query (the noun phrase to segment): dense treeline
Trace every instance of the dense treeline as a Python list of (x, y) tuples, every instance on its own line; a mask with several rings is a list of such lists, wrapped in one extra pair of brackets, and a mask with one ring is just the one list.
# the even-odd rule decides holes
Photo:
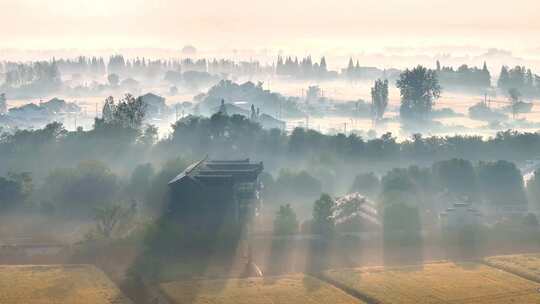
[(153, 60), (145, 58), (141, 58), (129, 59), (125, 58), (121, 55), (115, 55), (110, 57), (107, 66), (108, 73), (115, 73), (121, 75), (151, 75), (160, 72), (170, 71), (193, 72), (201, 72), (215, 74), (252, 75), (263, 72), (263, 68), (258, 61), (243, 61), (237, 62), (226, 59), (194, 59), (190, 58), (163, 60), (159, 59)]
[(18, 85), (38, 77), (42, 78), (50, 74), (55, 77), (59, 78), (62, 73), (67, 75), (74, 74), (81, 76), (103, 76), (107, 74), (115, 74), (123, 76), (132, 76), (152, 77), (159, 76), (167, 71), (188, 72), (201, 72), (219, 75), (223, 74), (246, 75), (252, 75), (263, 72), (266, 68), (257, 61), (240, 61), (238, 62), (227, 59), (194, 59), (190, 58), (178, 59), (153, 59), (136, 57), (131, 59), (126, 58), (122, 55), (113, 55), (108, 58), (98, 57), (89, 57), (81, 56), (71, 59), (53, 59), (49, 61), (23, 62), (11, 62), (13, 61), (0, 62), (0, 72), (5, 73), (6, 77), (5, 84), (9, 86)]
[(31, 91), (40, 94), (47, 94), (60, 88), (62, 84), (61, 75), (60, 71), (56, 62), (54, 60), (50, 62), (44, 61), (33, 62), (28, 64), (16, 63), (7, 63), (4, 65), (6, 69), (4, 83), (0, 85), (0, 91), (10, 94), (12, 90)]
[[(317, 62), (309, 55), (303, 58), (278, 56), (274, 64), (264, 64), (258, 61), (235, 61), (228, 59), (205, 58), (161, 59), (154, 59), (142, 57), (130, 58), (117, 54), (108, 58), (79, 56), (75, 58), (64, 58), (24, 63), (8, 61), (0, 62), (0, 71), (6, 75), (6, 86), (28, 81), (30, 75), (43, 74), (37, 71), (50, 64), (57, 72), (56, 78), (61, 74), (98, 77), (108, 74), (115, 74), (125, 77), (139, 77), (150, 78), (159, 77), (168, 72), (190, 72), (207, 73), (211, 75), (222, 75), (251, 76), (259, 74), (272, 74), (300, 79), (337, 79), (341, 77), (350, 80), (396, 79), (401, 71), (394, 69), (381, 69), (374, 67), (360, 65), (359, 61), (354, 62), (350, 57), (347, 66), (337, 71), (329, 69), (327, 60), (324, 56)], [(487, 89), (491, 86), (492, 73), (488, 70), (486, 62), (481, 68), (468, 66), (464, 64), (455, 69), (449, 66), (442, 66), (438, 60), (436, 70), (442, 84), (445, 88), (466, 89)], [(529, 68), (518, 66), (511, 68), (503, 66), (501, 70), (497, 86), (505, 91), (510, 88), (520, 89), (527, 95), (538, 94), (540, 80), (540, 76), (533, 73)], [(44, 74), (53, 73), (49, 71)]]
[(531, 69), (527, 68), (524, 66), (517, 66), (513, 68), (509, 68), (506, 66), (502, 66), (497, 86), (502, 89), (506, 91), (512, 89), (519, 90), (523, 94), (527, 96), (540, 96), (540, 75), (534, 74), (532, 73)]
[(475, 164), (467, 160), (459, 159), (452, 159), (435, 162), (431, 167), (424, 168), (416, 166), (411, 166), (407, 168), (395, 168), (388, 172), (382, 177), (380, 195), (382, 204), (402, 203), (420, 208), (424, 215), (435, 214), (442, 211), (455, 202), (469, 202), (478, 208), (483, 205), (487, 207), (492, 207), (512, 205), (528, 205), (522, 176), (515, 164), (507, 161), (480, 161)]
[[(381, 174), (392, 167), (401, 167), (405, 164), (417, 164), (430, 166), (432, 162), (455, 158), (477, 161), (499, 160), (520, 161), (536, 158), (540, 145), (540, 133), (502, 132), (489, 139), (471, 136), (431, 137), (415, 136), (400, 143), (389, 133), (378, 138), (366, 140), (356, 135), (324, 135), (313, 130), (296, 129), (289, 135), (277, 129), (265, 130), (244, 116), (216, 114), (210, 118), (190, 116), (180, 120), (173, 126), (173, 133), (168, 137), (156, 142), (156, 129), (150, 126), (141, 126), (137, 129), (130, 127), (138, 125), (131, 122), (121, 123), (117, 119), (131, 119), (129, 115), (118, 115), (111, 123), (97, 118), (93, 130), (68, 132), (60, 123), (49, 124), (44, 129), (30, 130), (19, 130), (12, 134), (3, 134), (0, 140), (0, 176), (6, 176), (2, 182), (10, 189), (18, 189), (14, 182), (24, 180), (16, 175), (27, 172), (38, 188), (49, 189), (40, 196), (41, 203), (69, 201), (69, 193), (61, 192), (65, 183), (78, 184), (88, 182), (88, 174), (98, 174), (105, 184), (113, 184), (119, 179), (108, 177), (110, 173), (126, 177), (134, 173), (133, 181), (145, 180), (143, 171), (148, 173), (147, 185), (132, 187), (127, 196), (144, 200), (148, 194), (136, 194), (138, 189), (154, 189), (152, 202), (161, 202), (166, 189), (166, 183), (193, 160), (208, 155), (213, 158), (238, 158), (247, 157), (264, 161), (267, 172), (274, 173), (281, 168), (290, 168), (265, 180), (269, 187), (265, 191), (281, 203), (303, 200), (311, 200), (324, 191), (332, 193), (360, 189), (364, 186), (358, 181), (351, 187), (356, 170), (370, 168)], [(466, 181), (465, 177), (472, 175), (485, 176), (484, 181), (494, 176), (487, 165), (480, 165), (473, 175), (468, 164), (453, 164), (435, 168), (433, 172), (456, 170), (466, 166), (463, 172), (448, 176), (423, 177), (424, 181), (445, 179), (454, 181), (459, 180), (467, 183), (447, 186), (453, 192), (475, 197), (477, 192), (462, 188), (476, 184), (494, 193), (508, 192), (495, 183), (485, 184)], [(99, 202), (116, 200), (118, 193), (114, 191), (106, 198), (94, 199)], [(183, 161), (170, 163), (163, 167), (165, 171), (156, 171), (168, 160), (173, 160), (181, 156)], [(378, 190), (363, 189), (372, 197), (377, 197)], [(373, 177), (367, 177), (367, 181), (379, 188)], [(382, 182), (383, 193), (390, 193), (385, 190), (387, 177)], [(502, 193), (494, 198), (505, 198)], [(54, 194), (54, 188), (62, 194)], [(97, 191), (103, 195), (109, 191)], [(391, 174), (404, 175), (397, 171)], [(431, 188), (422, 186), (423, 191)], [(25, 195), (14, 195), (19, 198)]]
[(442, 66), (438, 60), (436, 70), (442, 86), (449, 89), (486, 89), (491, 87), (491, 75), (487, 67), (487, 65), (484, 61), (483, 67), (480, 69), (476, 67), (470, 67), (464, 64), (458, 67), (455, 71), (453, 67)]
[(168, 155), (172, 156), (182, 153), (188, 155), (202, 155), (209, 154), (213, 157), (240, 157), (247, 156), (268, 161), (271, 165), (281, 161), (301, 159), (320, 159), (341, 160), (345, 162), (386, 162), (417, 161), (426, 162), (444, 159), (459, 158), (474, 160), (493, 160), (502, 159), (521, 161), (537, 158), (540, 145), (540, 133), (522, 133), (510, 130), (498, 133), (495, 137), (484, 139), (479, 136), (464, 136), (460, 135), (441, 137), (436, 136), (426, 137), (418, 134), (400, 143), (390, 132), (378, 138), (366, 139), (354, 134), (325, 135), (310, 129), (297, 128), (289, 135), (277, 129), (265, 130), (244, 116), (216, 114), (209, 118), (194, 116), (189, 116), (180, 120), (174, 124), (172, 134), (153, 145), (153, 140), (144, 139), (144, 135), (154, 137), (156, 132), (147, 133), (142, 130), (128, 128), (132, 123), (120, 124), (104, 124), (98, 119), (93, 130), (68, 132), (60, 123), (52, 123), (42, 129), (32, 130), (19, 130), (12, 134), (8, 133), (3, 134), (0, 141), (1, 172), (6, 174), (8, 170), (23, 171), (65, 163), (75, 164), (82, 159), (102, 159), (115, 162), (120, 159), (123, 166), (131, 161), (136, 164), (138, 159), (145, 159), (151, 152), (155, 155)]
[(87, 75), (100, 76), (105, 74), (106, 70), (105, 59), (102, 57), (92, 57), (80, 56), (73, 59), (64, 59), (62, 58), (55, 61), (60, 71), (67, 74), (74, 74)]
[(301, 79), (323, 79), (336, 78), (338, 73), (329, 71), (327, 65), (326, 60), (324, 56), (321, 58), (319, 63), (313, 61), (310, 55), (299, 61), (297, 57), (293, 60), (292, 57), (286, 57), (285, 60), (282, 56), (278, 56), (276, 64), (275, 74), (289, 76)]

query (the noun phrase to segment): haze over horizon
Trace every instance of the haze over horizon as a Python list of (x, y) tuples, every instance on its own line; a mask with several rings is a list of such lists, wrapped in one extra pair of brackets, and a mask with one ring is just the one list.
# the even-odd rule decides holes
[[(362, 1), (342, 0), (336, 2), (300, 0), (293, 3), (282, 0), (255, 3), (245, 0), (218, 2), (203, 0), (197, 2), (161, 0), (151, 2), (140, 0), (125, 1), (87, 0), (0, 0), (0, 8), (4, 13), (0, 26), (10, 30), (0, 33), (0, 48), (7, 57), (10, 53), (5, 50), (47, 51), (70, 50), (85, 53), (107, 50), (134, 49), (153, 49), (157, 55), (171, 53), (191, 44), (208, 53), (238, 50), (244, 50), (243, 54), (249, 57), (272, 57), (279, 52), (301, 56), (308, 53), (338, 57), (340, 62), (351, 55), (367, 57), (374, 65), (395, 65), (405, 61), (402, 57), (437, 56), (472, 56), (464, 62), (478, 63), (474, 56), (481, 56), (491, 49), (503, 50), (502, 55), (514, 56), (539, 69), (540, 43), (536, 38), (540, 33), (540, 19), (536, 17), (540, 8), (540, 2), (531, 0), (519, 0), (512, 3), (496, 3), (489, 1), (452, 1), (390, 0), (383, 3), (373, 0)], [(386, 63), (386, 56), (395, 57)]]

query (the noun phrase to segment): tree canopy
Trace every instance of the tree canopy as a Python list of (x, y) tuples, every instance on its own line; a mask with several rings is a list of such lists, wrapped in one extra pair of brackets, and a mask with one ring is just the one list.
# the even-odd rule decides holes
[(372, 118), (377, 121), (382, 119), (388, 105), (388, 95), (389, 97), (388, 88), (388, 80), (383, 80), (379, 79), (375, 81), (374, 85), (371, 89), (372, 103), (372, 109), (371, 107), (372, 114)]
[(420, 65), (410, 70), (410, 68), (401, 73), (396, 85), (400, 89), (401, 101), (400, 114), (403, 119), (424, 120), (432, 110), (435, 100), (439, 98), (441, 93), (441, 89), (436, 71), (428, 69)]
[(281, 206), (280, 207), (276, 214), (273, 225), (274, 230), (274, 234), (279, 235), (287, 235), (294, 234), (298, 232), (299, 224), (295, 213), (290, 204), (286, 204)]
[(313, 214), (312, 229), (313, 233), (322, 235), (326, 236), (330, 236), (334, 233), (335, 223), (333, 217), (334, 200), (327, 194), (322, 194), (319, 199), (315, 201), (313, 209)]

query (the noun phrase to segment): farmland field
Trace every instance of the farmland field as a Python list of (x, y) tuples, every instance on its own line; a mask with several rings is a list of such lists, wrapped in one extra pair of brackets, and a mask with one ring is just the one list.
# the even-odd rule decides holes
[(118, 304), (131, 303), (106, 276), (103, 272), (92, 266), (87, 265), (39, 266), (29, 265), (31, 266), (0, 266), (0, 304), (69, 304), (73, 303), (82, 304)]
[(495, 303), (540, 303), (540, 294), (537, 290), (540, 285), (512, 274), (485, 265), (472, 263), (458, 264), (441, 262), (410, 267), (390, 268), (385, 269), (381, 267), (371, 268), (332, 270), (325, 272), (326, 276), (337, 284), (354, 290), (366, 296), (377, 300), (382, 303)]
[(495, 256), (486, 258), (485, 260), (488, 264), (498, 268), (510, 271), (531, 279), (536, 281), (540, 281), (540, 254), (521, 254), (517, 255), (513, 255)]
[(203, 304), (270, 304), (274, 303), (287, 304), (305, 303), (310, 304), (347, 304), (364, 303), (332, 286), (312, 277), (303, 275), (290, 275), (277, 277), (221, 280), (180, 281), (161, 284), (161, 291), (175, 304), (192, 303)]

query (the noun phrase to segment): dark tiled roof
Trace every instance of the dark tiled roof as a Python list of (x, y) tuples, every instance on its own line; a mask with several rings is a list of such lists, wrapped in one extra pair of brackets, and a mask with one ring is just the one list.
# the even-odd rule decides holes
[(250, 162), (250, 159), (238, 160), (209, 160), (206, 158), (191, 165), (185, 170), (169, 182), (169, 185), (177, 183), (187, 178), (199, 182), (203, 183), (210, 180), (233, 180), (231, 179), (240, 180), (247, 180), (254, 179), (263, 171), (263, 162), (256, 163)]

